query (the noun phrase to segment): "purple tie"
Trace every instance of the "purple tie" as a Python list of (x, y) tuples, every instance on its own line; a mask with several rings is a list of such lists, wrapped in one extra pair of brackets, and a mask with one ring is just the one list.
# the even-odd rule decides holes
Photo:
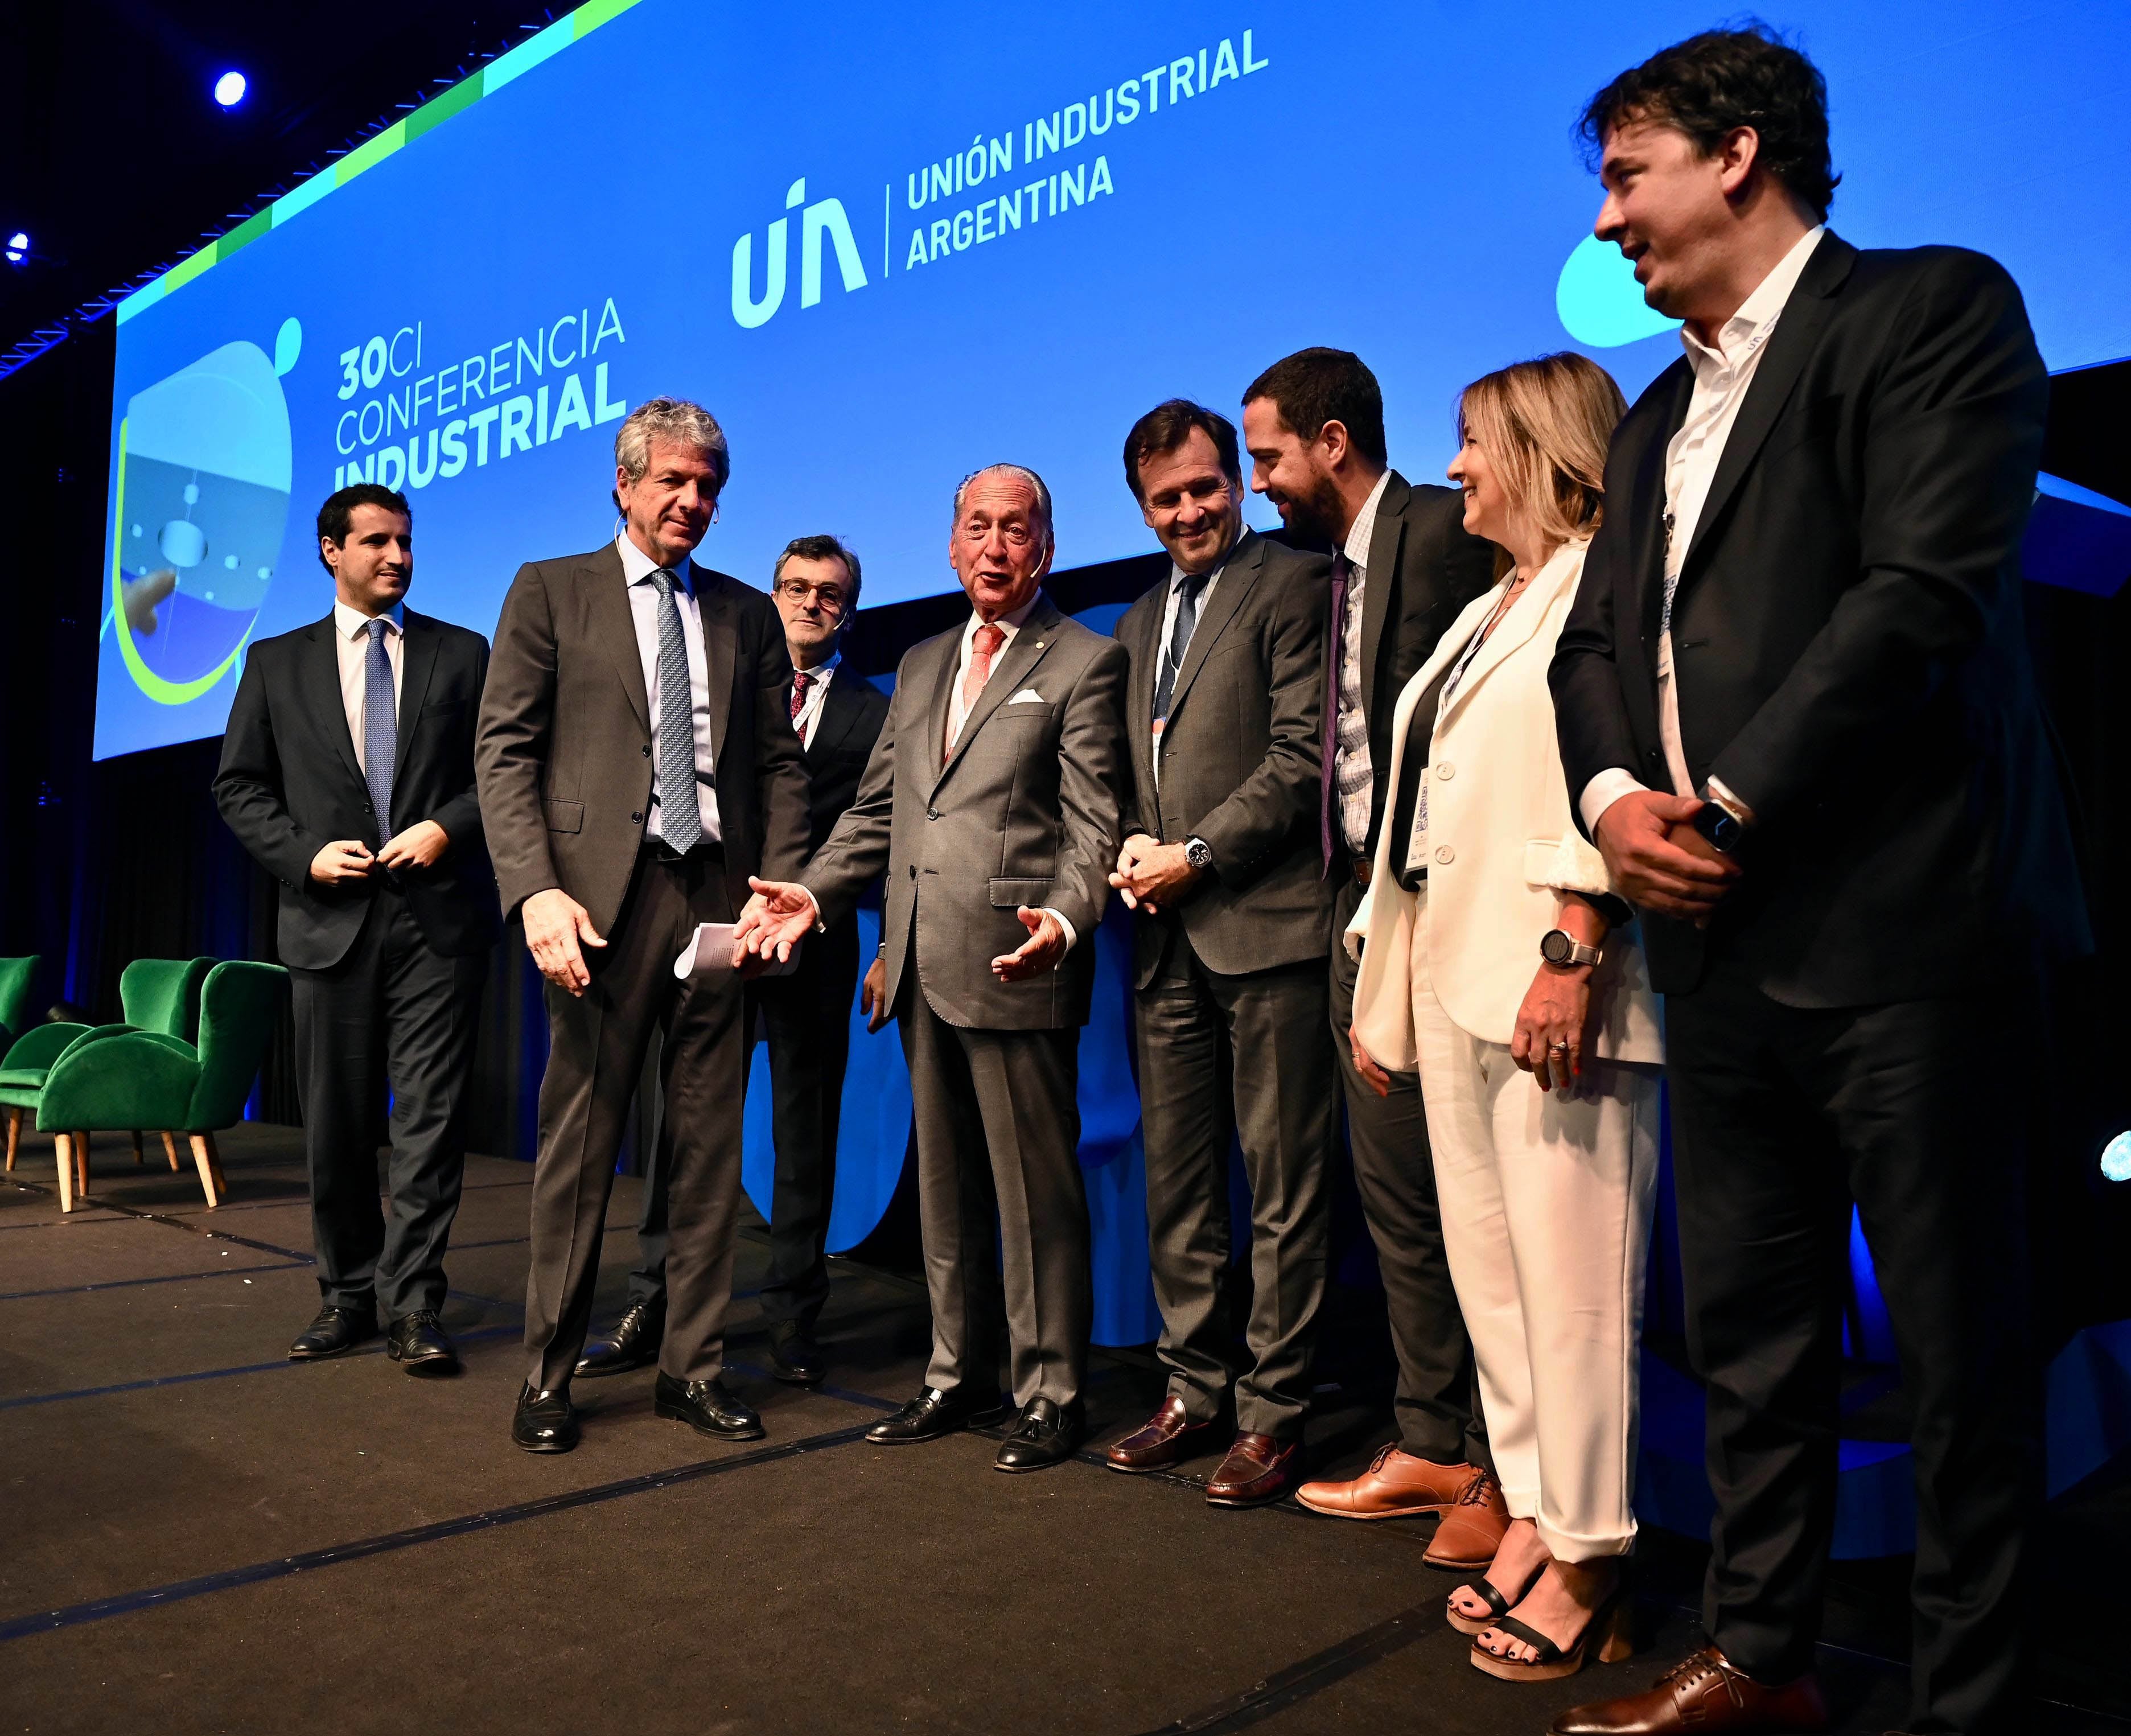
[(1333, 808), (1336, 782), (1337, 731), (1348, 587), (1351, 567), (1343, 549), (1334, 554), (1332, 568), (1332, 597), (1326, 694), (1321, 738), (1320, 770), (1320, 839), (1324, 873), (1329, 875), (1334, 856)]

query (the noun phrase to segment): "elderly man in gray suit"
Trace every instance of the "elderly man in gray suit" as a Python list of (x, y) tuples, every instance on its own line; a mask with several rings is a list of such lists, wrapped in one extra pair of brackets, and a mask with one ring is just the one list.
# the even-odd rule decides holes
[(1017, 1422), (995, 1461), (1002, 1471), (1031, 1471), (1069, 1458), (1085, 1433), (1080, 1401), (1092, 1312), (1087, 1200), (1078, 1160), (1077, 1060), (1094, 980), (1094, 942), (1119, 841), (1119, 793), (1126, 778), (1122, 707), (1128, 659), (1123, 646), (1064, 617), (1039, 588), (1055, 552), (1050, 495), (1040, 476), (1016, 465), (993, 465), (968, 477), (956, 492), (948, 557), (973, 606), (968, 622), (909, 651), (856, 800), (796, 882), (757, 879), (738, 937), (755, 954), (782, 954), (823, 923), (834, 923), (885, 870), (885, 993), (900, 1026), (911, 1074), (933, 1348), (922, 1394), (869, 1432), (877, 1444), (910, 1444), (1003, 1419), (996, 1377), (1000, 1287), (991, 1230), (996, 1209)]
[[(1156, 1471), (1212, 1447), (1233, 1387), (1237, 1434), (1205, 1491), (1211, 1505), (1247, 1508), (1279, 1499), (1295, 1485), (1327, 1255), (1326, 1178), (1337, 1136), (1327, 963), (1334, 888), (1322, 874), (1318, 831), (1324, 624), (1329, 612), (1329, 562), (1267, 541), (1246, 528), (1238, 433), (1226, 418), (1190, 402), (1171, 399), (1139, 418), (1123, 447), (1127, 481), (1173, 563), (1168, 578), (1132, 605), (1116, 629), (1132, 659), (1128, 716), (1137, 801), (1112, 883), (1136, 909), (1137, 1037), (1153, 1282), (1165, 1323), (1158, 1352), (1169, 1370), (1168, 1395), (1146, 1425), (1108, 1448), (1109, 1467), (1127, 1473)], [(1247, 1361), (1238, 1370), (1230, 1343), (1228, 1155), (1232, 1135), (1239, 1135), (1252, 1198)]]

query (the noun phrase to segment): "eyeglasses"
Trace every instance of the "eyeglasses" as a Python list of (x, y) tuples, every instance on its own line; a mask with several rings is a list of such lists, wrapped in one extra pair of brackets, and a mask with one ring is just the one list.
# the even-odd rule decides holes
[(795, 606), (804, 607), (812, 600), (826, 613), (841, 615), (849, 602), (846, 594), (834, 584), (810, 583), (800, 579), (793, 578), (779, 581), (777, 589), (779, 595)]

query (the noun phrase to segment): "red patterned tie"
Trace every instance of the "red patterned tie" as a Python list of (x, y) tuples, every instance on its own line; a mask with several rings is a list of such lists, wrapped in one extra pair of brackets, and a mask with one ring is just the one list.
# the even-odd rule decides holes
[[(975, 634), (970, 664), (961, 686), (961, 705), (964, 726), (990, 675), (994, 657), (1006, 638), (1005, 631), (992, 623), (980, 624)], [(958, 729), (946, 744), (945, 755), (951, 758), (959, 732)]]
[(800, 730), (800, 717), (805, 705), (807, 693), (813, 678), (809, 671), (797, 671), (794, 674), (789, 706), (789, 715), (796, 733)]

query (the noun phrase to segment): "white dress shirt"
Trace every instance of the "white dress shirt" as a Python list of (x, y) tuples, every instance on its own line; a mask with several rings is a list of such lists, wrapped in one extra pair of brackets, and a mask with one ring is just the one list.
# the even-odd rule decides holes
[[(658, 563), (638, 548), (625, 531), (617, 538), (649, 708), (649, 733), (654, 745), (658, 739), (663, 699), (658, 683), (658, 591), (650, 576), (659, 570)], [(689, 678), (696, 762), (698, 772), (715, 772), (715, 757), (711, 728), (707, 670), (700, 611), (687, 561), (682, 562), (673, 595), (681, 616)], [(697, 780), (695, 791), (703, 838), (712, 842), (721, 841), (721, 825), (715, 788)], [(654, 753), (654, 801), (645, 827), (646, 839), (661, 839), (660, 806), (669, 796), (659, 786)]]
[[(1170, 639), (1173, 633), (1186, 576), (1173, 562), (1158, 640), (1152, 691), (1158, 691)], [(1221, 563), (1206, 578), (1198, 600), (1198, 619), (1202, 620), (1228, 559), (1238, 544), (1232, 543)], [(1157, 787), (1161, 779), (1161, 738), (1164, 721), (1156, 720), (1152, 759)], [(1184, 653), (1188, 655), (1190, 642), (1187, 640)], [(1240, 532), (1236, 543), (1243, 538)]]
[[(1683, 326), (1679, 335), (1695, 378), (1686, 418), (1668, 444), (1666, 454), (1664, 581), (1669, 591), (1676, 584), (1730, 434), (1765, 349), (1825, 228), (1817, 225), (1800, 239), (1717, 331), (1716, 347), (1705, 346)], [(1682, 738), (1669, 610), (1658, 652), (1659, 731), (1673, 792), (1683, 797), (1695, 795)], [(1621, 796), (1648, 787), (1625, 768), (1611, 768), (1592, 777), (1580, 795), (1578, 809), (1592, 835), (1603, 811)]]
[(1359, 854), (1366, 844), (1372, 811), (1373, 782), (1367, 725), (1363, 709), (1361, 666), (1364, 590), (1375, 520), (1391, 476), (1388, 469), (1380, 476), (1353, 523), (1343, 548), (1351, 569), (1348, 581), (1338, 688), (1334, 756), (1335, 796), (1345, 840), (1351, 851)]
[[(338, 669), (342, 698), (358, 766), (366, 777), (366, 661), (369, 646), (369, 626), (371, 618), (337, 599), (333, 609)], [(381, 618), (388, 624), (384, 642), (392, 677), (394, 715), (396, 721), (403, 681), (404, 650), (403, 609), (397, 604)]]
[(832, 653), (826, 662), (806, 671), (795, 671), (795, 676), (804, 673), (809, 680), (800, 710), (793, 720), (793, 728), (800, 738), (803, 749), (812, 749), (824, 709), (826, 694), (840, 662), (840, 653)]

